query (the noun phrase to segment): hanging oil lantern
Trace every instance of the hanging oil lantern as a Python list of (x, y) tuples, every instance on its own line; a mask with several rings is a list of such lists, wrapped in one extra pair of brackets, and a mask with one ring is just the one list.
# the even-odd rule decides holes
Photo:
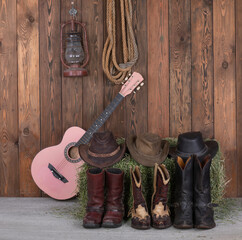
[[(71, 20), (61, 25), (61, 60), (63, 65), (66, 69), (63, 72), (64, 77), (73, 77), (80, 76), (80, 77), (88, 75), (88, 73), (85, 67), (88, 63), (89, 59), (87, 36), (86, 29), (84, 24), (76, 20), (77, 11), (74, 7), (74, 2), (71, 2), (72, 7), (69, 12), (71, 17)], [(68, 32), (65, 35), (64, 32)]]

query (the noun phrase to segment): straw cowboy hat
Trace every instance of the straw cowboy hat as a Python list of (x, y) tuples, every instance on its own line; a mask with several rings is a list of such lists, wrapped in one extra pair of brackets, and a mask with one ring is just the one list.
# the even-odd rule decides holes
[(118, 145), (113, 135), (110, 131), (105, 131), (107, 132), (102, 132), (94, 133), (91, 141), (90, 144), (82, 145), (80, 145), (79, 149), (79, 153), (82, 159), (88, 164), (95, 167), (101, 168), (108, 167), (116, 163), (121, 160), (125, 152), (126, 147), (124, 143), (120, 145)]
[(139, 136), (132, 136), (128, 137), (126, 143), (130, 153), (135, 161), (141, 164), (142, 165), (151, 167), (155, 165), (155, 163), (159, 164), (163, 162), (166, 158), (168, 154), (169, 150), (169, 142), (160, 138), (160, 136), (152, 133), (146, 133)]
[(203, 140), (201, 132), (185, 132), (187, 133), (180, 134), (178, 137), (178, 141), (176, 146), (170, 147), (169, 154), (172, 158), (176, 158), (178, 156), (184, 159), (188, 158), (192, 155), (196, 155), (199, 159), (203, 159), (205, 156), (210, 155), (212, 159), (216, 154), (218, 150), (218, 144), (216, 141), (212, 140), (205, 141)]

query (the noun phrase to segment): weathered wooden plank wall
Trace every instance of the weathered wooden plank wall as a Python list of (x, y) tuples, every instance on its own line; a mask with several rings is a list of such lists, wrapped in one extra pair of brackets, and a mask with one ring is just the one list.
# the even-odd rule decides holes
[(16, 21), (17, 14), (17, 8), (16, 1), (2, 0), (0, 3), (0, 192), (1, 196), (19, 196), (20, 194), (19, 160), (18, 147), (18, 81), (17, 58), (17, 19)]
[(41, 193), (37, 186), (33, 183), (30, 168), (32, 160), (36, 154), (40, 149), (40, 120), (39, 87), (39, 18), (37, 8), (38, 10), (38, 2), (29, 0), (27, 1), (21, 0), (17, 2), (17, 22), (18, 70), (18, 98), (19, 120), (19, 156), (20, 178), (20, 196), (37, 196)]
[(228, 192), (234, 197), (237, 193), (237, 170), (236, 147), (236, 114), (235, 67), (235, 15), (234, 0), (227, 1), (221, 0), (216, 0), (214, 3), (213, 19), (214, 25), (213, 37), (214, 45), (214, 108), (214, 137), (219, 139), (221, 148), (224, 154), (226, 160), (226, 173), (231, 179)]
[[(226, 161), (226, 174), (230, 180), (227, 196), (242, 196), (242, 178), (240, 173), (242, 169), (242, 102), (241, 98), (242, 86), (242, 29), (242, 4), (240, 0), (133, 0), (133, 23), (140, 55), (134, 70), (138, 71), (145, 77), (145, 85), (136, 95), (128, 96), (115, 111), (102, 129), (111, 129), (116, 136), (125, 137), (130, 134), (148, 131), (159, 133), (162, 137), (175, 136), (182, 132), (191, 130), (202, 131), (204, 137), (216, 138), (220, 142)], [(61, 75), (63, 70), (60, 60), (60, 24), (68, 19), (70, 1), (59, 0), (36, 0), (30, 1), (0, 0), (0, 196), (44, 196), (31, 179), (30, 168), (32, 159), (40, 149), (59, 143), (65, 130), (71, 126), (77, 125), (87, 129), (94, 120), (111, 101), (119, 90), (121, 86), (113, 86), (103, 74), (101, 61), (103, 46), (106, 39), (105, 0), (82, 0), (74, 1), (79, 12), (78, 19), (86, 23), (89, 44), (90, 60), (88, 66), (89, 76), (84, 78), (65, 78)], [(117, 15), (117, 24), (121, 21)], [(119, 0), (115, 3), (119, 7)], [(121, 43), (118, 38), (118, 47)]]
[(237, 133), (236, 131), (237, 137), (237, 163), (238, 165), (237, 176), (238, 196), (242, 196), (242, 143), (242, 43), (241, 45), (242, 37), (242, 1), (238, 0), (236, 0), (236, 14), (236, 47), (235, 46), (236, 53), (236, 67), (235, 65), (236, 73), (236, 96), (237, 108), (236, 112), (237, 120), (236, 119), (237, 127)]

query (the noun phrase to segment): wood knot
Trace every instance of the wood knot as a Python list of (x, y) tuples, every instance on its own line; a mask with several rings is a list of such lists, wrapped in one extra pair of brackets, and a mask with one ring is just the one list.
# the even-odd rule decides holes
[(228, 62), (227, 61), (223, 61), (222, 66), (225, 70), (226, 69), (228, 68)]
[(205, 3), (208, 5), (212, 5), (213, 1), (212, 3), (212, 0), (205, 0)]
[(28, 19), (30, 23), (33, 23), (35, 20), (33, 16), (29, 16)]
[(181, 43), (182, 42), (184, 41), (184, 37), (182, 35), (180, 38)]
[(29, 128), (24, 128), (23, 131), (24, 135), (29, 135)]

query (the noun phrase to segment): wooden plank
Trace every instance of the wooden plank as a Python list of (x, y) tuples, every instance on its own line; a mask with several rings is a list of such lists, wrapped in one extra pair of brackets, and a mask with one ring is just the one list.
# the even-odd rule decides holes
[(225, 165), (227, 177), (230, 181), (227, 190), (227, 195), (231, 197), (237, 196), (237, 172), (236, 149), (236, 118), (235, 73), (235, 4), (234, 0), (229, 1), (219, 0), (215, 0), (213, 5), (214, 41), (214, 97), (215, 101), (214, 108), (214, 126), (215, 138), (220, 142), (220, 146), (225, 158)]
[(133, 71), (137, 71), (144, 77), (144, 81), (145, 85), (136, 94), (132, 94), (126, 97), (126, 136), (134, 134), (138, 134), (147, 132), (148, 128), (148, 122), (147, 118), (148, 112), (148, 102), (147, 104), (148, 97), (148, 93), (147, 89), (148, 85), (147, 80), (148, 76), (147, 72), (147, 68), (148, 62), (147, 64), (148, 55), (147, 48), (148, 50), (147, 41), (147, 4), (146, 0), (133, 0), (133, 27), (138, 47), (139, 55), (138, 60), (136, 64), (133, 68)]
[(49, 0), (47, 1), (40, 1), (40, 7), (39, 5), (40, 15), (40, 83), (41, 105), (41, 149), (59, 143), (62, 137), (61, 110), (61, 73), (60, 50), (60, 1)]
[(103, 40), (103, 0), (91, 0), (89, 1), (82, 1), (82, 12), (81, 14), (83, 23), (86, 23), (87, 32), (89, 44), (90, 63), (87, 67), (89, 74), (87, 77), (83, 78), (83, 100), (82, 104), (83, 110), (83, 118), (82, 123), (83, 129), (87, 130), (92, 124), (98, 116), (103, 110), (103, 79), (102, 62)]
[[(120, 103), (120, 104), (111, 115), (109, 119), (107, 121), (105, 125), (105, 129), (108, 130), (112, 131), (113, 135), (117, 137), (124, 137), (125, 135), (125, 110), (124, 112), (125, 105), (125, 101), (124, 101)], [(123, 61), (122, 49), (121, 26), (120, 2), (120, 1), (121, 0), (115, 0), (116, 12), (116, 36), (116, 41), (117, 59), (118, 63)], [(104, 73), (105, 85), (105, 89), (104, 90), (105, 92), (104, 101), (106, 107), (115, 97), (120, 90), (122, 85), (116, 85), (109, 81), (105, 74)], [(106, 5), (107, 1), (104, 1), (104, 38), (106, 42), (107, 33), (106, 12)]]
[(169, 39), (168, 32), (169, 28), (168, 17), (169, 13), (168, 4), (168, 0), (151, 0), (147, 6), (147, 19), (148, 53), (148, 121), (148, 126), (149, 132), (159, 133), (161, 137), (169, 137)]
[(17, 54), (16, 50), (17, 46), (16, 39), (16, 1), (2, 0), (0, 3), (0, 58), (0, 130), (0, 196), (19, 196), (19, 172), (18, 149), (18, 114), (17, 91)]
[[(57, 144), (61, 141), (62, 137), (62, 108), (61, 101), (62, 95), (61, 72), (60, 49), (60, 1), (49, 0), (47, 1), (40, 1), (39, 8), (39, 12), (40, 20), (39, 24), (40, 38), (40, 92), (41, 128), (41, 149)], [(42, 196), (46, 196), (43, 192)]]
[(27, 0), (29, 1), (19, 0), (21, 1), (17, 1), (17, 29), (18, 37), (17, 35), (18, 43), (18, 95), (19, 117), (19, 153), (20, 175), (20, 196), (27, 197), (41, 196), (41, 192), (34, 182), (31, 175), (31, 166), (32, 160), (39, 151), (40, 149), (40, 118), (39, 95), (39, 26), (38, 5), (38, 1)]
[(236, 73), (237, 103), (237, 111), (236, 109), (237, 115), (237, 154), (238, 168), (237, 172), (238, 180), (238, 196), (242, 198), (242, 173), (241, 175), (242, 169), (242, 94), (241, 96), (242, 90), (242, 44), (241, 46), (242, 38), (242, 27), (241, 29), (242, 23), (242, 1), (240, 0), (236, 0), (236, 53)]
[[(84, 78), (78, 77), (64, 77), (62, 73), (62, 125), (63, 133), (68, 128), (75, 125), (81, 127), (82, 127), (82, 82), (85, 81), (85, 76)], [(69, 1), (61, 0), (61, 22), (63, 23), (70, 20), (69, 10), (71, 9), (71, 1)], [(81, 1), (75, 1), (75, 7), (78, 11), (77, 16), (77, 20), (81, 22)], [(61, 68), (64, 69), (64, 67)]]
[(169, 19), (170, 53), (170, 136), (177, 137), (180, 133), (192, 130), (191, 129), (191, 49), (190, 45), (191, 41), (191, 31), (190, 27), (191, 23), (190, 18), (190, 0), (171, 0), (169, 3)]
[(213, 47), (212, 41), (213, 27), (212, 11), (213, 13), (212, 5), (212, 1), (202, 0), (191, 1), (191, 28), (192, 40), (191, 44), (192, 58), (192, 131), (201, 131), (204, 138), (213, 138), (214, 134), (213, 129), (214, 118), (213, 109)]

